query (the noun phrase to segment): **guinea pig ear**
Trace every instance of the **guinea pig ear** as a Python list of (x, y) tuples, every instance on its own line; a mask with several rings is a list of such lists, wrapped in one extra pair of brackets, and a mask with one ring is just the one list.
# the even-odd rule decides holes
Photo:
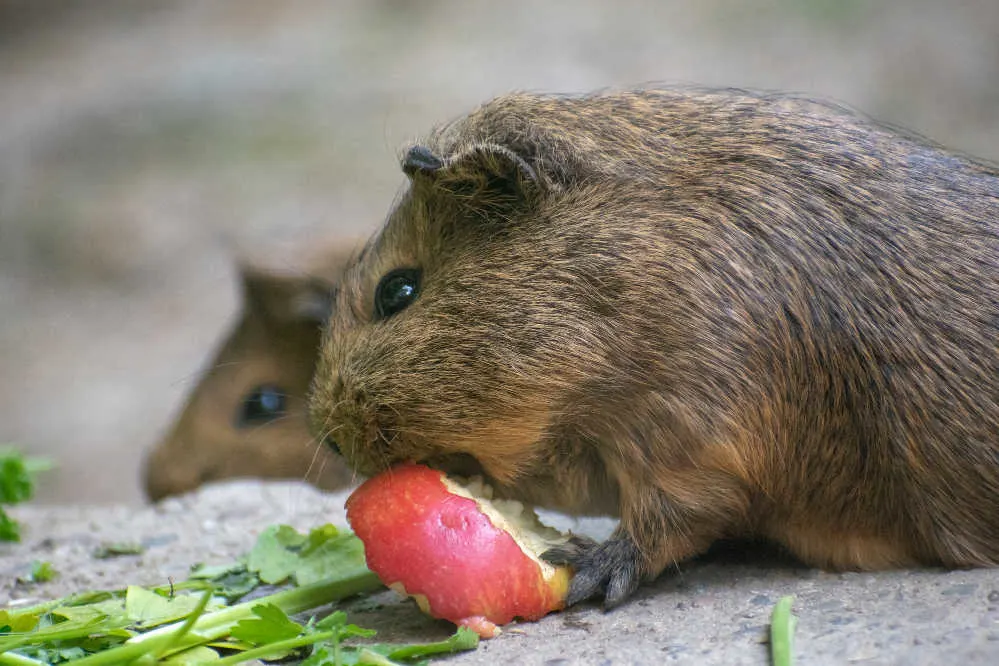
[(240, 268), (244, 305), (247, 311), (253, 312), (270, 321), (282, 324), (297, 323), (322, 323), (327, 321), (332, 311), (335, 293), (335, 287), (323, 280), (297, 274), (279, 273), (248, 265), (241, 265)]
[(331, 317), (336, 298), (337, 288), (316, 279), (312, 279), (302, 286), (296, 294), (293, 300), (293, 311), (297, 319), (301, 321), (306, 321), (318, 324), (325, 324)]
[(432, 175), (438, 171), (443, 167), (443, 161), (438, 157), (427, 147), (417, 145), (410, 148), (403, 157), (402, 164), (403, 171), (408, 177), (413, 178), (418, 174), (425, 175)]
[(540, 183), (536, 171), (529, 163), (509, 148), (496, 144), (478, 144), (459, 151), (443, 160), (435, 155), (427, 147), (415, 146), (408, 150), (403, 160), (403, 169), (411, 179), (424, 176), (436, 187), (457, 197), (474, 208), (503, 208), (527, 202), (539, 191)]

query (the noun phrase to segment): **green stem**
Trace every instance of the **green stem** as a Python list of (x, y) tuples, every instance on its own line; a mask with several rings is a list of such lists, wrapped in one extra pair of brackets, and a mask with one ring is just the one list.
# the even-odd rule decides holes
[(285, 652), (308, 645), (331, 639), (337, 635), (337, 631), (326, 631), (305, 635), (268, 644), (251, 649), (211, 662), (213, 666), (226, 666), (243, 663), (243, 662)]
[[(131, 644), (127, 643), (111, 649), (89, 655), (80, 659), (69, 662), (77, 666), (121, 666), (125, 664), (129, 664), (158, 647), (158, 643)], [(165, 643), (169, 637), (164, 637), (160, 640)]]
[(0, 666), (48, 666), (47, 662), (42, 662), (28, 657), (9, 652), (7, 653), (0, 654)]
[(0, 655), (11, 651), (43, 641), (69, 640), (86, 637), (92, 634), (126, 627), (127, 623), (123, 622), (115, 624), (102, 624), (96, 621), (91, 621), (86, 624), (69, 629), (60, 629), (58, 624), (36, 631), (9, 635), (6, 639), (0, 641)]
[(357, 664), (363, 666), (400, 666), (398, 662), (366, 648), (362, 648), (359, 652), (358, 657)]
[[(127, 592), (126, 588), (93, 592), (84, 592), (40, 603), (35, 605), (18, 608), (7, 608), (8, 611), (19, 615), (28, 614), (41, 615), (61, 607), (72, 607), (96, 602), (102, 598), (115, 599), (123, 599)], [(171, 588), (175, 591), (205, 589), (210, 585), (209, 581), (196, 579), (175, 583)], [(162, 594), (169, 591), (171, 586), (163, 585), (149, 589)]]
[(177, 630), (169, 635), (169, 637), (158, 649), (151, 653), (154, 659), (158, 659), (161, 655), (172, 647), (180, 643), (191, 630), (195, 623), (203, 616), (204, 611), (212, 597), (214, 589), (207, 589), (204, 593), (195, 607)]
[(89, 592), (80, 593), (22, 608), (8, 608), (9, 611), (19, 615), (28, 614), (41, 615), (61, 607), (70, 607), (92, 603), (104, 598), (111, 599), (124, 598), (126, 590), (112, 590), (111, 591)]
[(785, 596), (778, 601), (772, 613), (771, 626), (771, 654), (773, 666), (793, 666), (793, 635), (797, 619), (792, 613), (793, 596)]
[[(210, 613), (200, 618), (191, 631), (212, 640), (226, 635), (230, 626), (241, 619), (252, 617), (252, 607), (263, 604), (273, 604), (282, 609), (288, 616), (340, 600), (346, 597), (373, 591), (384, 586), (374, 574), (368, 571), (350, 578), (340, 579), (329, 579), (304, 586), (293, 588), (248, 601)], [(140, 643), (170, 632), (175, 625), (168, 625), (130, 639), (127, 643)]]
[(456, 652), (463, 648), (456, 647), (453, 637), (439, 642), (418, 644), (405, 646), (392, 651), (389, 655), (392, 659), (399, 660), (407, 660), (416, 657), (422, 657), (437, 654)]

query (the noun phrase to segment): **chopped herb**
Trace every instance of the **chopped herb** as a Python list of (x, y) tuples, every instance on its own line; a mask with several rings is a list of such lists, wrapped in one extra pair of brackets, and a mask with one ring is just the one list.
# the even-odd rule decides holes
[[(29, 458), (9, 447), (0, 447), (0, 505), (10, 505), (25, 502), (32, 498), (34, 487), (34, 477), (40, 472), (48, 469), (52, 466), (47, 460), (40, 458)], [(0, 541), (16, 542), (20, 540), (20, 528), (18, 523), (0, 506)]]
[(262, 533), (247, 559), (247, 569), (257, 574), (265, 584), (281, 584), (293, 578), (300, 586), (328, 578), (350, 577), (367, 571), (363, 555), (363, 544), (350, 532), (338, 530), (335, 526), (328, 524), (312, 530), (307, 536), (299, 534), (291, 527), (283, 525), (269, 527)]
[(792, 612), (793, 596), (785, 596), (778, 601), (772, 613), (771, 626), (771, 653), (773, 666), (793, 666), (793, 636), (797, 620)]
[(0, 506), (0, 541), (13, 542), (20, 542), (20, 527), (18, 523), (6, 513), (2, 506)]
[(290, 639), (299, 636), (303, 630), (303, 626), (289, 619), (285, 613), (278, 607), (272, 604), (260, 604), (252, 607), (251, 611), (256, 617), (241, 620), (230, 630), (230, 636), (256, 646)]
[(145, 549), (142, 544), (131, 542), (110, 542), (101, 544), (93, 553), (92, 556), (97, 559), (107, 559), (121, 556), (142, 554)]
[[(476, 648), (479, 636), (464, 627), (446, 641), (416, 645), (357, 644), (374, 636), (375, 632), (350, 623), (345, 612), (337, 610), (319, 620), (314, 617), (302, 624), (289, 616), (323, 607), (349, 596), (384, 589), (374, 574), (367, 570), (360, 541), (351, 533), (327, 524), (302, 535), (286, 525), (267, 528), (244, 561), (218, 566), (195, 566), (187, 580), (151, 589), (135, 586), (113, 591), (84, 593), (18, 610), (0, 610), (0, 666), (49, 666), (73, 661), (74, 666), (110, 666), (122, 664), (172, 664), (180, 666), (208, 663), (224, 666), (265, 658), (270, 660), (294, 657), (305, 660), (302, 666), (348, 666), (354, 664), (415, 664), (433, 656)], [(262, 585), (285, 582), (293, 586), (253, 600), (228, 606), (233, 600)], [(39, 571), (47, 570), (43, 563), (37, 563)]]
[(38, 583), (47, 582), (53, 579), (57, 573), (53, 566), (50, 562), (38, 560), (34, 560), (31, 564), (31, 570), (29, 575), (30, 581)]

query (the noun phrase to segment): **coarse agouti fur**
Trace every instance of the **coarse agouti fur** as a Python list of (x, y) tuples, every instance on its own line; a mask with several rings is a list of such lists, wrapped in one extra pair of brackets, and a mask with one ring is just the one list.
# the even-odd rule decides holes
[(676, 89), (569, 96), (515, 94), (499, 98), (433, 133), (401, 160), (412, 183), (381, 230), (345, 273), (322, 348), (310, 406), (315, 433), (336, 443), (353, 468), (370, 475), (403, 460), (423, 461), (449, 471), (483, 471), (501, 494), (575, 513), (619, 514), (617, 533), (603, 544), (581, 540), (547, 556), (576, 566), (569, 603), (600, 594), (613, 606), (664, 568), (702, 552), (719, 537), (763, 536), (782, 544), (806, 563), (833, 569), (874, 569), (915, 565), (988, 566), (999, 563), (999, 170), (835, 106), (786, 95), (727, 90)]
[(153, 500), (188, 492), (207, 482), (239, 477), (304, 479), (323, 489), (337, 489), (347, 485), (352, 476), (342, 459), (316, 444), (309, 431), (305, 399), (316, 363), (321, 332), (320, 324), (328, 314), (331, 277), (340, 273), (351, 255), (351, 242), (339, 241), (322, 244), (303, 271), (283, 270), (244, 262), (240, 267), (242, 294), (242, 313), (166, 435), (150, 453), (145, 464), (144, 485), (147, 496)]

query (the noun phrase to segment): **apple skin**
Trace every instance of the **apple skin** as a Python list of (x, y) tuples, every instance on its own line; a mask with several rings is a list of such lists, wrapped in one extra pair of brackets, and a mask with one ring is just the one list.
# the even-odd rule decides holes
[(475, 629), (483, 638), (498, 634), (498, 626), (519, 618), (532, 621), (563, 607), (571, 574), (568, 568), (553, 566), (525, 553), (510, 533), (494, 525), (477, 500), (453, 493), (446, 484), (444, 474), (420, 464), (403, 464), (370, 479), (355, 490), (346, 502), (348, 522), (365, 547), (367, 565), (388, 586), (414, 598), (427, 614)]

